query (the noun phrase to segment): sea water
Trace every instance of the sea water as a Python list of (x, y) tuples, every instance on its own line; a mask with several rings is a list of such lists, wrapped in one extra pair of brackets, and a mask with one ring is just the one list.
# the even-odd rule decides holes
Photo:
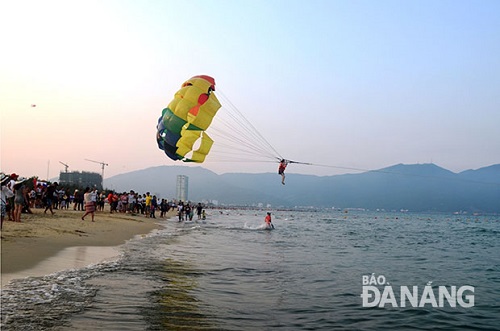
[[(161, 221), (162, 228), (147, 235), (134, 238), (122, 246), (120, 256), (115, 260), (44, 276), (12, 280), (1, 292), (1, 330), (345, 330), (500, 330), (500, 220), (498, 216), (477, 216), (438, 214), (391, 213), (356, 211), (280, 211), (273, 213), (274, 231), (263, 230), (264, 211), (223, 210), (209, 210), (207, 221), (180, 222), (175, 219)], [(462, 305), (449, 299), (440, 304), (438, 299), (440, 287), (450, 291), (468, 286), (467, 294), (473, 297), (473, 305)], [(416, 290), (419, 301), (414, 305), (408, 300), (401, 306), (401, 286)], [(374, 291), (364, 298), (361, 294), (369, 288), (379, 290), (378, 302)]]

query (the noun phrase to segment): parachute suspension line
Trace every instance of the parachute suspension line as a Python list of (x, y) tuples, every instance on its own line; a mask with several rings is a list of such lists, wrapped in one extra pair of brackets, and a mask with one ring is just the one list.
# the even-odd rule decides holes
[(215, 122), (211, 128), (211, 135), (215, 138), (219, 137), (212, 151), (213, 154), (218, 148), (216, 147), (224, 147), (229, 150), (246, 150), (251, 151), (257, 156), (262, 154), (267, 155), (268, 151), (261, 146), (263, 145), (258, 145), (254, 142), (254, 138), (251, 136), (249, 137), (242, 134), (242, 130), (244, 133), (244, 128), (241, 128), (241, 124), (232, 123), (226, 120), (219, 114), (216, 125)]
[[(269, 155), (266, 155), (266, 151), (259, 150), (254, 147), (255, 146), (250, 145), (244, 146), (232, 144), (225, 144), (219, 140), (217, 141), (217, 145), (218, 147), (227, 148), (228, 152), (224, 152), (224, 153), (237, 155), (243, 153), (250, 155), (257, 156), (264, 156), (269, 157)], [(240, 153), (234, 153), (229, 152), (231, 150), (239, 151)], [(212, 153), (217, 153), (217, 149), (213, 149)], [(246, 145), (243, 141), (241, 145)], [(273, 159), (275, 158), (271, 156), (272, 160)]]
[(242, 150), (242, 146), (246, 147), (249, 151), (253, 151), (256, 156), (265, 155), (273, 157), (273, 155), (267, 150), (260, 145), (253, 144), (251, 139), (246, 139), (242, 135), (237, 133), (242, 130), (233, 126), (228, 122), (223, 120), (222, 118), (218, 118), (219, 122), (222, 125), (226, 126), (229, 130), (225, 130), (216, 126), (212, 126), (212, 132), (215, 134), (214, 137), (217, 136), (225, 138), (235, 144), (234, 145), (224, 144), (224, 139), (219, 139), (217, 143), (219, 146), (223, 146), (229, 149), (233, 148), (234, 149)]
[(226, 159), (220, 158), (218, 156), (217, 160), (208, 160), (210, 159), (205, 160), (205, 163), (235, 163), (239, 162), (244, 163), (276, 163), (276, 161), (271, 161), (257, 160), (254, 158), (228, 158)]
[(226, 126), (230, 128), (232, 132), (236, 132), (240, 140), (234, 140), (239, 144), (241, 144), (241, 138), (245, 141), (245, 146), (252, 145), (252, 150), (258, 151), (268, 158), (275, 160), (282, 159), (281, 155), (274, 148), (259, 132), (252, 124), (225, 95), (219, 88), (217, 93), (224, 101), (223, 105), (227, 105), (228, 109), (225, 113), (235, 122), (235, 126), (232, 125), (226, 122)]
[(215, 155), (219, 154), (224, 156), (228, 156), (227, 154), (239, 155), (244, 154), (253, 157), (253, 159), (258, 158), (270, 158), (274, 160), (274, 156), (269, 154), (269, 152), (261, 147), (251, 143), (249, 143), (248, 139), (233, 134), (234, 130), (227, 131), (212, 127), (211, 133), (212, 137), (216, 140), (212, 149), (211, 155)]
[(228, 130), (230, 131), (222, 130), (215, 127), (213, 133), (214, 138), (218, 137), (216, 146), (230, 150), (247, 151), (247, 153), (251, 153), (257, 156), (266, 153), (266, 151), (259, 148), (250, 143), (246, 140), (237, 135), (233, 134), (234, 130)]
[(298, 164), (316, 166), (321, 167), (325, 167), (339, 169), (346, 170), (350, 170), (362, 172), (388, 172), (386, 171), (382, 171), (365, 169), (348, 167), (339, 166), (329, 165), (318, 164), (301, 162), (295, 161), (290, 161), (290, 163), (294, 163)]
[(235, 116), (231, 110), (227, 110), (227, 114), (233, 122), (226, 120), (219, 115), (219, 122), (229, 129), (229, 132), (215, 127), (219, 131), (225, 136), (232, 139), (233, 142), (238, 145), (245, 145), (253, 150), (266, 155), (270, 155), (274, 158), (273, 153), (268, 147), (266, 149), (267, 143), (262, 141), (261, 137), (247, 126), (244, 121)]
[(458, 178), (451, 177), (437, 176), (420, 174), (416, 174), (401, 172), (391, 171), (380, 169), (378, 170), (348, 167), (329, 165), (309, 163), (300, 162), (296, 161), (290, 161), (290, 163), (294, 163), (298, 164), (332, 168), (345, 170), (349, 170), (368, 173), (379, 173), (395, 175), (415, 177), (436, 179), (456, 181), (466, 182), (480, 184), (499, 186), (500, 188), (500, 183), (492, 182), (487, 182), (475, 180)]
[(325, 167), (339, 169), (345, 170), (349, 170), (361, 172), (376, 172), (380, 173), (397, 174), (402, 174), (404, 173), (399, 173), (383, 170), (377, 170), (358, 168), (348, 167), (331, 165), (317, 164), (313, 163), (309, 163), (294, 161), (290, 161), (290, 163), (315, 166), (320, 167)]
[(237, 123), (241, 125), (241, 129), (245, 130), (248, 134), (254, 138), (259, 140), (263, 143), (270, 147), (274, 150), (272, 147), (265, 139), (237, 108), (225, 95), (223, 92), (219, 91), (222, 97), (225, 101), (225, 104), (229, 105), (229, 110), (228, 115)]

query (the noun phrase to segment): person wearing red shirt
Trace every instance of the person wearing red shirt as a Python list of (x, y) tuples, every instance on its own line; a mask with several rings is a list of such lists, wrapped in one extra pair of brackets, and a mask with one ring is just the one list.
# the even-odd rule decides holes
[(269, 212), (267, 212), (267, 214), (265, 218), (265, 221), (267, 229), (274, 229), (274, 225), (272, 223), (271, 213)]
[(283, 159), (280, 162), (278, 170), (278, 174), (282, 176), (282, 184), (285, 185), (285, 173), (284, 173), (287, 166), (289, 162), (287, 160)]

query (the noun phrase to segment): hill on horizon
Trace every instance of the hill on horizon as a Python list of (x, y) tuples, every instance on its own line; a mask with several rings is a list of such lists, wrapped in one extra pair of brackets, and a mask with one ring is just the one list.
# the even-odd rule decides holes
[(117, 175), (104, 180), (104, 187), (120, 192), (132, 190), (142, 193), (149, 192), (171, 200), (176, 197), (176, 185), (177, 175), (184, 175), (189, 177), (189, 201), (217, 201), (221, 204), (230, 205), (270, 205), (274, 207), (285, 207), (354, 208), (396, 210), (454, 212), (461, 211), (485, 213), (500, 213), (500, 164), (477, 169), (455, 173), (433, 164), (398, 164), (390, 167), (357, 174), (326, 176), (307, 175), (288, 173), (286, 185), (281, 185), (280, 178), (274, 173), (227, 173), (219, 175), (201, 167), (171, 166), (158, 166)]

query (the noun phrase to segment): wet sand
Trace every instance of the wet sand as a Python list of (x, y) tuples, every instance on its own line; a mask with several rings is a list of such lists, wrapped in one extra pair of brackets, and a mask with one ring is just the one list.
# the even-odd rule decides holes
[[(22, 214), (21, 223), (4, 221), (1, 237), (1, 285), (4, 286), (10, 279), (32, 276), (39, 276), (67, 269), (82, 267), (91, 264), (115, 258), (119, 255), (118, 246), (137, 235), (144, 235), (161, 226), (157, 223), (161, 218), (151, 219), (143, 216), (120, 213), (109, 214), (109, 211), (96, 212), (95, 222), (92, 222), (89, 214), (82, 222), (83, 211), (63, 210), (57, 210), (55, 215), (45, 214), (39, 209), (34, 209), (32, 215)], [(165, 219), (172, 217), (174, 213), (170, 212)]]

